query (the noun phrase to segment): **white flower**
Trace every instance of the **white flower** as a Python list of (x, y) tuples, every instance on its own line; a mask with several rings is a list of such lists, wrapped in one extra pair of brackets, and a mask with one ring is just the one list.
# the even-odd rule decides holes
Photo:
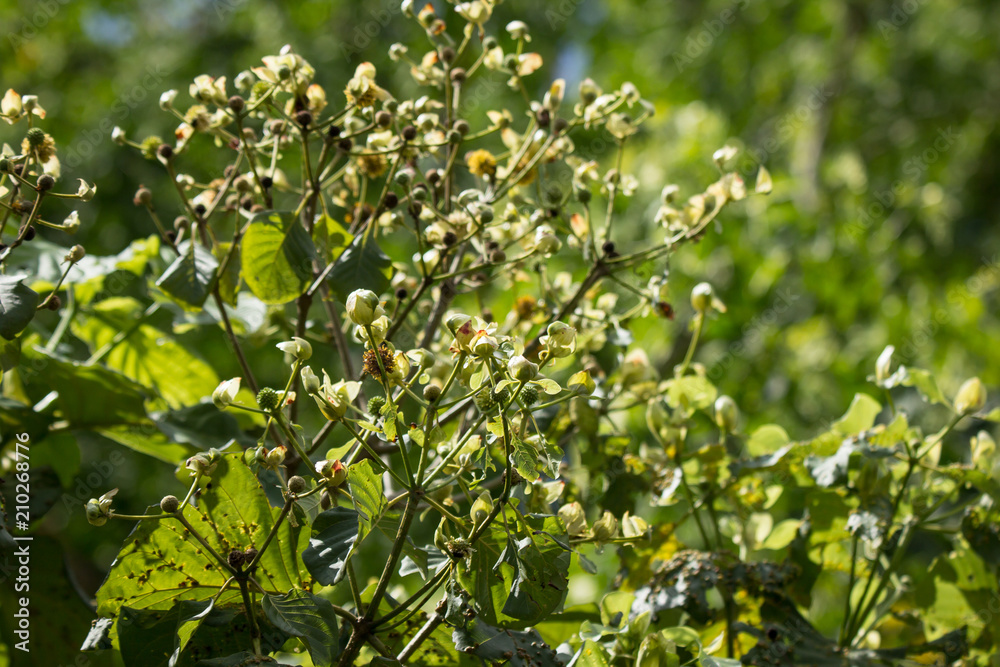
[(233, 403), (240, 387), (241, 378), (237, 377), (222, 382), (215, 390), (212, 395), (213, 403), (221, 410), (226, 408)]
[(489, 19), (492, 13), (492, 3), (481, 0), (474, 0), (470, 2), (460, 3), (456, 5), (455, 9), (458, 14), (471, 23), (481, 26)]
[(291, 341), (287, 341), (276, 344), (276, 347), (286, 353), (293, 356), (296, 360), (305, 361), (311, 357), (312, 353), (311, 343), (299, 337), (293, 337)]
[(893, 345), (888, 345), (879, 356), (876, 362), (876, 380), (879, 382), (884, 382), (890, 375), (892, 359), (895, 349)]
[(89, 185), (83, 179), (79, 179), (80, 183), (76, 196), (84, 202), (88, 202), (93, 198), (96, 193), (96, 185)]
[(124, 145), (126, 140), (126, 134), (124, 130), (119, 126), (115, 126), (112, 131), (111, 138), (113, 142), (119, 145)]
[(119, 490), (116, 488), (104, 494), (98, 499), (91, 498), (86, 505), (86, 512), (88, 521), (93, 525), (98, 526), (104, 525), (112, 514), (111, 509), (112, 500)]
[(23, 113), (23, 105), (21, 96), (12, 89), (8, 89), (6, 93), (0, 102), (0, 113), (8, 124), (12, 124), (20, 119)]
[(576, 336), (577, 332), (576, 329), (562, 322), (557, 321), (549, 325), (547, 329), (547, 335), (540, 337), (540, 343), (547, 348), (551, 356), (558, 358), (568, 356), (575, 351)]
[(219, 106), (226, 105), (228, 98), (226, 91), (226, 77), (214, 78), (205, 74), (195, 77), (194, 81), (189, 87), (189, 93), (196, 101), (207, 103), (213, 103)]
[(506, 30), (513, 39), (523, 39), (529, 43), (531, 40), (527, 24), (519, 20), (509, 22), (506, 26)]
[(78, 230), (80, 223), (78, 212), (74, 209), (63, 221), (62, 226), (65, 231), (70, 234), (74, 233)]
[(314, 396), (320, 410), (329, 421), (340, 421), (347, 412), (348, 405), (354, 401), (360, 391), (361, 386), (359, 382), (342, 380), (332, 384), (329, 377), (324, 370), (324, 381), (318, 392)]
[(305, 366), (301, 369), (300, 373), (304, 389), (310, 394), (315, 394), (320, 390), (321, 384), (319, 379), (309, 366)]
[(173, 103), (179, 91), (171, 89), (162, 93), (159, 99), (159, 106), (164, 110), (169, 110), (173, 107)]

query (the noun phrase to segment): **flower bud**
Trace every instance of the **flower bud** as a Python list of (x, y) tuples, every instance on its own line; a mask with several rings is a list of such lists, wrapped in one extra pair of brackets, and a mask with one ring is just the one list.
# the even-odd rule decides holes
[(596, 390), (596, 384), (589, 371), (584, 370), (576, 373), (570, 377), (567, 383), (567, 388), (574, 393), (581, 395), (590, 395)]
[(618, 533), (618, 521), (611, 512), (606, 510), (598, 521), (594, 523), (592, 530), (592, 534), (597, 542), (605, 542), (615, 538)]
[(271, 468), (278, 468), (284, 461), (287, 454), (287, 448), (284, 446), (277, 446), (267, 452), (265, 459), (265, 465)]
[(293, 337), (291, 341), (286, 341), (275, 345), (282, 351), (292, 356), (299, 361), (306, 361), (311, 357), (312, 353), (311, 343), (299, 337)]
[(347, 479), (348, 471), (341, 461), (338, 459), (333, 461), (325, 460), (318, 462), (315, 467), (318, 474), (326, 480), (328, 487), (338, 487)]
[(119, 490), (116, 488), (102, 495), (99, 499), (91, 498), (86, 505), (86, 514), (89, 523), (96, 526), (101, 526), (105, 524), (112, 513), (111, 510), (112, 498)]
[(887, 380), (890, 375), (892, 358), (895, 349), (893, 345), (888, 345), (879, 356), (876, 362), (876, 380), (881, 383)]
[(346, 303), (346, 307), (348, 316), (355, 324), (363, 326), (371, 325), (374, 320), (384, 314), (381, 307), (378, 297), (375, 293), (369, 290), (361, 289), (353, 291), (349, 296)]
[(305, 492), (308, 488), (307, 482), (300, 476), (295, 475), (288, 479), (288, 488), (291, 493), (297, 494)]
[(65, 257), (65, 260), (72, 263), (76, 263), (82, 260), (86, 254), (84, 247), (78, 244), (73, 246), (72, 247)]
[(978, 377), (974, 377), (964, 381), (954, 399), (954, 408), (957, 413), (963, 415), (969, 414), (982, 409), (985, 404), (987, 397), (987, 393), (984, 385)]
[(691, 303), (696, 312), (703, 313), (711, 309), (713, 294), (713, 290), (710, 284), (705, 281), (696, 285), (691, 292)]
[(588, 530), (585, 513), (582, 506), (579, 502), (573, 502), (561, 506), (558, 512), (558, 516), (563, 522), (570, 537), (575, 537), (585, 534)]
[(207, 452), (199, 453), (187, 459), (185, 466), (193, 475), (211, 475), (216, 468), (220, 457), (218, 450), (212, 449)]
[(731, 397), (724, 395), (718, 397), (714, 404), (715, 416), (715, 421), (720, 430), (726, 433), (731, 433), (735, 431), (739, 416), (739, 411), (737, 405)]
[(309, 366), (305, 366), (301, 369), (300, 373), (304, 389), (309, 394), (315, 394), (320, 390), (321, 384), (319, 379)]
[(212, 395), (213, 402), (218, 409), (223, 410), (233, 403), (239, 390), (241, 378), (232, 378), (232, 379), (221, 382)]
[(488, 490), (484, 490), (472, 505), (470, 509), (469, 515), (475, 526), (477, 526), (487, 519), (494, 507), (492, 499)]
[(160, 506), (162, 511), (168, 514), (172, 514), (178, 511), (180, 505), (178, 498), (172, 495), (167, 495), (161, 499)]
[(549, 325), (547, 329), (547, 335), (540, 337), (540, 343), (548, 349), (550, 355), (557, 358), (565, 357), (571, 355), (575, 350), (576, 334), (576, 329), (562, 322), (557, 321)]
[(508, 365), (508, 370), (514, 379), (525, 382), (532, 380), (536, 377), (539, 369), (538, 365), (530, 361), (522, 355), (517, 355), (510, 358)]

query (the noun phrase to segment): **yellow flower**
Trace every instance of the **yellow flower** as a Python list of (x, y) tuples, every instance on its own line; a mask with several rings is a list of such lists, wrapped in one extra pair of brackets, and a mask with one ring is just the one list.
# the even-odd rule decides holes
[(377, 178), (386, 172), (388, 164), (386, 158), (381, 155), (363, 155), (358, 158), (358, 168), (363, 174), (370, 178)]
[(481, 177), (486, 176), (492, 177), (496, 174), (497, 164), (496, 158), (488, 151), (484, 149), (479, 149), (469, 152), (466, 156), (466, 162), (469, 170), (473, 175)]

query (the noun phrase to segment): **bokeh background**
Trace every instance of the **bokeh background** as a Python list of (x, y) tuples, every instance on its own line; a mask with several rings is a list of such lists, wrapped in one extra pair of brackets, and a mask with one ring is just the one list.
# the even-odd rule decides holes
[[(895, 344), (898, 361), (934, 370), (948, 396), (966, 376), (979, 375), (990, 389), (1000, 387), (1000, 320), (997, 316), (1000, 279), (1000, 135), (997, 131), (1000, 106), (1000, 3), (906, 0), (878, 3), (839, 0), (715, 1), (557, 0), (549, 3), (509, 0), (498, 8), (490, 32), (517, 18), (531, 26), (532, 48), (544, 57), (546, 75), (565, 77), (570, 92), (587, 75), (610, 89), (629, 79), (656, 105), (657, 115), (631, 144), (624, 165), (643, 185), (619, 227), (622, 248), (639, 247), (650, 227), (662, 185), (676, 183), (690, 195), (715, 178), (712, 151), (728, 143), (743, 149), (738, 168), (751, 183), (761, 163), (774, 175), (774, 193), (727, 208), (716, 231), (673, 257), (671, 283), (678, 318), (659, 321), (637, 335), (653, 360), (665, 368), (686, 349), (689, 288), (704, 279), (712, 283), (730, 311), (711, 323), (698, 357), (722, 391), (737, 398), (747, 426), (777, 421), (795, 438), (806, 438), (839, 415), (862, 387), (884, 345)], [(5, 0), (0, 6), (0, 86), (40, 96), (63, 163), (63, 175), (98, 183), (98, 198), (80, 210), (84, 222), (76, 239), (92, 254), (112, 254), (151, 231), (148, 216), (138, 215), (131, 198), (140, 183), (163, 182), (161, 166), (111, 142), (111, 129), (118, 124), (132, 139), (171, 134), (177, 121), (157, 107), (160, 91), (186, 87), (197, 74), (233, 77), (289, 43), (313, 65), (332, 98), (362, 60), (374, 62), (388, 89), (418, 92), (407, 71), (387, 58), (389, 44), (418, 40), (419, 27), (403, 18), (396, 0), (276, 2), (261, 0)], [(120, 454), (120, 447), (95, 436), (81, 440), (80, 466), (68, 473), (46, 532), (56, 537), (52, 568), (65, 558), (69, 580), (82, 600), (94, 592), (129, 527), (90, 530), (72, 489), (96, 475), (114, 479), (124, 503), (139, 511), (149, 498), (176, 490), (172, 467)], [(91, 617), (83, 604), (69, 599), (58, 622), (68, 644), (80, 642)], [(609, 159), (614, 144), (596, 133), (577, 140), (584, 153)], [(204, 357), (225, 349), (221, 336), (193, 342)], [(499, 108), (508, 92), (502, 85), (490, 91), (490, 108)], [(550, 82), (534, 76), (538, 97)], [(49, 240), (69, 245), (68, 237), (52, 234)], [(238, 375), (235, 362), (220, 375)]]

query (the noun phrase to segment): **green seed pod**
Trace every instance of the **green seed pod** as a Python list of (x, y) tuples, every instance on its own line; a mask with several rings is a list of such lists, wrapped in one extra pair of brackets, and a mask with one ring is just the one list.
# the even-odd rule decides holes
[(368, 412), (373, 415), (379, 415), (382, 408), (386, 403), (386, 399), (382, 396), (374, 396), (369, 399), (367, 406)]
[(288, 488), (290, 492), (297, 494), (305, 492), (308, 488), (307, 482), (300, 476), (292, 476), (288, 481)]
[(180, 504), (178, 498), (172, 495), (167, 495), (160, 501), (160, 507), (163, 512), (170, 514), (177, 512)]
[(280, 400), (278, 392), (272, 388), (268, 387), (263, 387), (258, 393), (256, 399), (258, 404), (261, 409), (270, 412), (277, 408)]

